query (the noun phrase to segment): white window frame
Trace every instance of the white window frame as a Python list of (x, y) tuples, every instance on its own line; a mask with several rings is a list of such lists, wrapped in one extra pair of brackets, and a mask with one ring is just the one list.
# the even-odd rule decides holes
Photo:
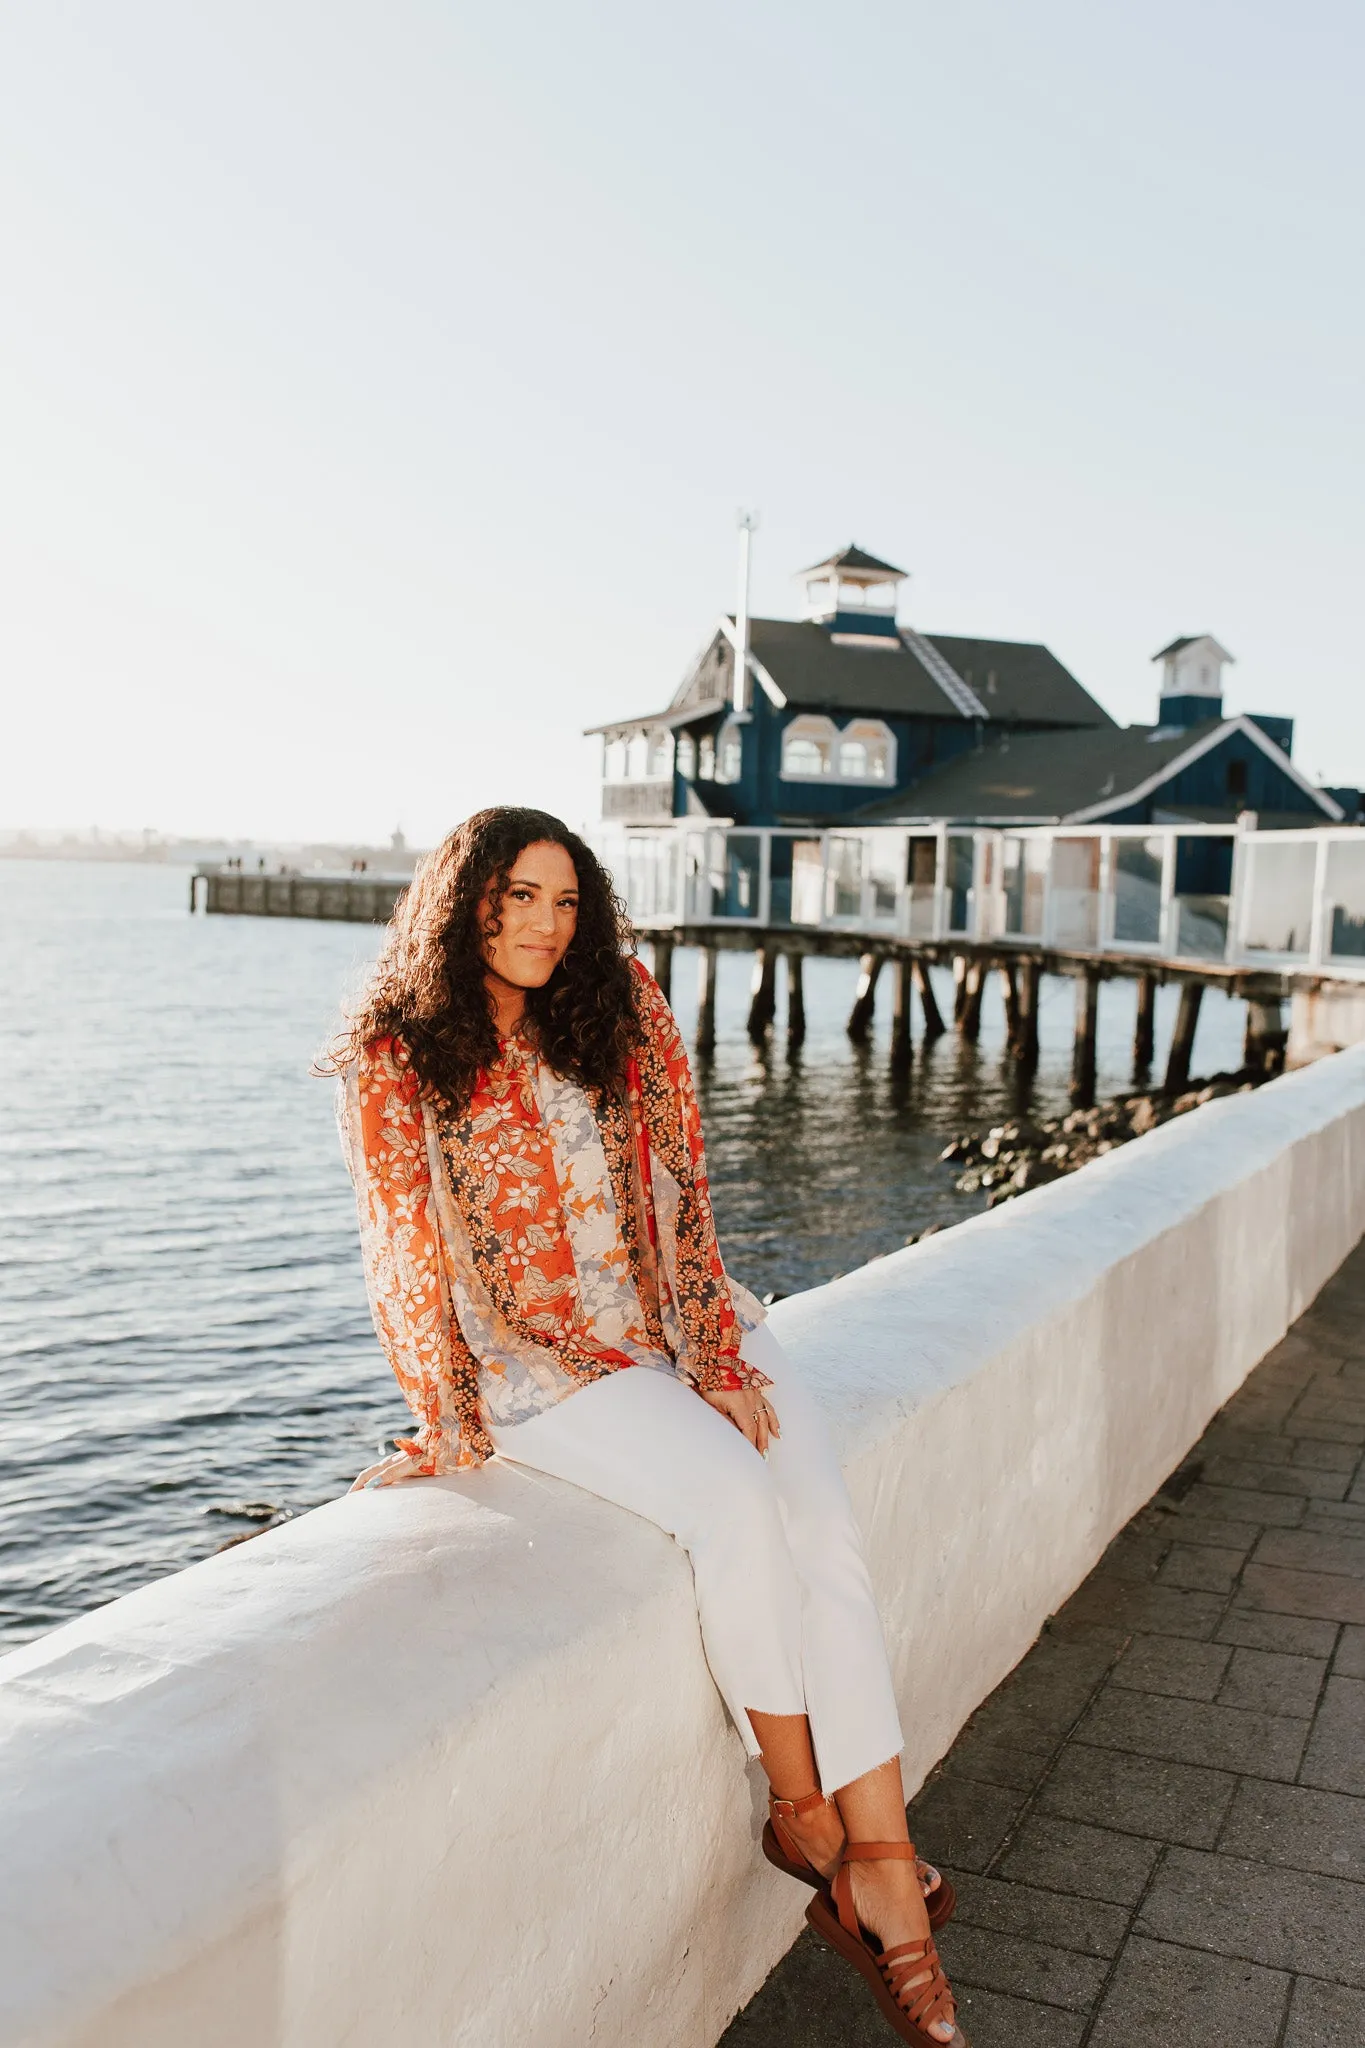
[[(780, 779), (787, 782), (820, 783), (836, 779), (838, 731), (830, 717), (818, 714), (803, 714), (789, 721), (782, 731)], [(792, 740), (809, 741), (822, 749), (823, 766), (818, 770), (790, 770), (788, 764), (788, 748)]]
[[(896, 738), (884, 721), (871, 719), (855, 719), (839, 732), (835, 758), (837, 780), (872, 787), (886, 787), (894, 784), (896, 777)], [(884, 770), (883, 774), (850, 774), (842, 768), (842, 748), (850, 742), (862, 744), (870, 750), (873, 746), (881, 747)]]
[[(732, 718), (726, 720), (719, 729), (715, 738), (715, 767), (714, 780), (720, 784), (735, 784), (741, 779), (743, 760), (743, 729), (739, 722)], [(727, 757), (733, 747), (736, 757), (732, 769)]]

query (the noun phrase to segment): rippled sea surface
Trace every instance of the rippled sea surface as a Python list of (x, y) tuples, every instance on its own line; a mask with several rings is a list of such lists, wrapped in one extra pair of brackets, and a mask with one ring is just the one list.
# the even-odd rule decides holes
[[(17, 1642), (209, 1552), (254, 1525), (243, 1506), (299, 1511), (341, 1492), (406, 1416), (370, 1329), (355, 1243), (353, 1201), (336, 1142), (329, 1083), (309, 1077), (308, 1066), (379, 943), (373, 928), (187, 914), (187, 871), (130, 865), (0, 861), (0, 1035), (7, 1088), (0, 1138), (0, 1641)], [(992, 989), (976, 1049), (945, 1037), (902, 1078), (888, 1071), (885, 1015), (869, 1048), (855, 1051), (842, 1030), (856, 974), (853, 962), (813, 961), (805, 968), (809, 1034), (799, 1058), (788, 1058), (780, 1028), (762, 1057), (743, 1035), (750, 960), (722, 955), (716, 1056), (698, 1076), (726, 1262), (756, 1292), (796, 1292), (902, 1244), (908, 1233), (975, 1212), (982, 1198), (958, 1194), (937, 1156), (949, 1132), (1022, 1107), (1003, 1048), (1003, 1017)], [(1066, 1105), (1072, 1007), (1069, 984), (1044, 983), (1043, 1054), (1031, 1101), (1054, 1111)], [(1121, 983), (1101, 994), (1100, 1091), (1127, 1085), (1134, 999)], [(1200, 1071), (1238, 1064), (1243, 1006), (1206, 996), (1196, 1053)], [(695, 958), (677, 955), (674, 1002), (689, 1039), (695, 1018)], [(1163, 991), (1158, 1024), (1169, 1033), (1174, 991)]]

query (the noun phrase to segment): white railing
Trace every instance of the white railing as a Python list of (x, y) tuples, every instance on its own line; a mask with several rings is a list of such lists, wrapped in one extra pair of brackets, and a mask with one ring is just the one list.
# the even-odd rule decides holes
[(597, 839), (637, 923), (648, 930), (713, 923), (757, 930), (810, 929), (921, 943), (966, 942), (1328, 973), (1335, 979), (1365, 979), (1365, 831), (1350, 827), (1271, 831), (1213, 825), (1167, 825), (983, 828), (950, 826), (805, 829), (722, 826), (684, 819), (650, 828), (603, 823)]

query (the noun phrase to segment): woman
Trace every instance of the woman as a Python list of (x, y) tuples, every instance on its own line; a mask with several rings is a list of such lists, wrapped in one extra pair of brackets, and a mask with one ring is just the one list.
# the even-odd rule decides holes
[(751, 1296), (726, 1275), (716, 1243), (695, 1097), (681, 1037), (662, 993), (630, 951), (631, 933), (604, 870), (584, 842), (544, 812), (496, 807), (468, 819), (422, 865), (401, 904), (369, 989), (337, 1050), (344, 1130), (375, 1327), (419, 1427), (357, 1486), (473, 1468), (494, 1454), (570, 1481), (657, 1523), (689, 1552), (708, 1664), (749, 1754), (761, 1758), (772, 1792), (763, 1845), (770, 1862), (815, 1889), (807, 1917), (863, 1973), (902, 2040), (966, 2046), (930, 1932), (952, 1911), (952, 1887), (916, 1858), (908, 1840), (899, 1762), (902, 1739), (878, 1620), (848, 1496), (818, 1413)]

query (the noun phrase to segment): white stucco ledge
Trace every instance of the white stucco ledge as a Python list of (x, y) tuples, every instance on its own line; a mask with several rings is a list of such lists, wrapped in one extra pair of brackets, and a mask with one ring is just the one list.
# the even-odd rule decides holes
[[(495, 1465), (474, 1476), (349, 1497), (111, 1605), (0, 1661), (0, 2045), (18, 2048), (709, 2048), (795, 1935), (806, 1896), (757, 1855), (763, 1793), (708, 1680), (683, 1556), (655, 1529), (558, 1483)], [(909, 1735), (907, 1785), (914, 1787), (1091, 1566), (1365, 1232), (1365, 1046), (1179, 1119), (1064, 1180), (778, 1307), (772, 1321), (828, 1407), (867, 1536)]]

